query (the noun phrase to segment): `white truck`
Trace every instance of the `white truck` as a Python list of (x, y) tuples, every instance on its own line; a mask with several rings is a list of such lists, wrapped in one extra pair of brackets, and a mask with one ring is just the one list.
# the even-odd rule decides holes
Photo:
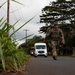
[(48, 53), (47, 52), (47, 48), (46, 43), (35, 43), (34, 46), (35, 49), (34, 54), (35, 57), (39, 55), (43, 55), (47, 57)]

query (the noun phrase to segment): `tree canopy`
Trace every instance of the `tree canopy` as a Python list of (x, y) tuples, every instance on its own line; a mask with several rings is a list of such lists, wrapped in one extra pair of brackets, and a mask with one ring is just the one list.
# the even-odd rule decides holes
[[(41, 26), (40, 31), (46, 33), (47, 32), (47, 28), (51, 26), (53, 26), (53, 24), (57, 22), (59, 24), (59, 28), (60, 26), (64, 32), (66, 41), (66, 43), (72, 42), (71, 38), (72, 40), (75, 36), (75, 0), (68, 1), (64, 0), (58, 0), (55, 2), (53, 2), (49, 4), (49, 5), (44, 7), (42, 10), (42, 15), (40, 15), (40, 23), (44, 23), (46, 25), (42, 27)], [(75, 41), (74, 39), (73, 41)]]
[[(75, 15), (75, 3), (71, 1), (59, 0), (57, 2), (53, 2), (49, 5), (44, 7), (42, 10), (42, 15), (40, 17), (40, 23), (46, 23), (46, 25), (49, 25), (55, 23), (53, 22), (65, 23), (65, 21), (67, 21), (71, 24), (72, 23), (74, 23)], [(63, 2), (60, 2), (61, 1)]]

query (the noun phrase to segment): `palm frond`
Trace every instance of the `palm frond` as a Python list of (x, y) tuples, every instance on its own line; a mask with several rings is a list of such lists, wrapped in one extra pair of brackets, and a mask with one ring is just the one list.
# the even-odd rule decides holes
[(19, 39), (19, 41), (23, 40), (33, 35), (32, 33), (31, 35), (29, 35), (21, 39)]
[(14, 27), (20, 20), (17, 20), (12, 26)]
[(0, 20), (1, 23), (4, 18), (3, 16)]
[(1, 41), (0, 43), (0, 57), (2, 64), (2, 65), (4, 72), (6, 70), (5, 67), (5, 61), (2, 48)]
[(0, 27), (4, 25), (3, 24), (5, 24), (6, 20), (6, 19), (2, 22), (2, 19), (1, 21), (2, 23), (0, 25)]
[(6, 3), (5, 1), (1, 6), (0, 4), (0, 8)]
[(15, 0), (11, 0), (21, 5), (25, 5)]
[[(20, 20), (16, 21), (13, 25), (9, 25), (9, 30), (12, 29), (13, 29), (14, 32), (14, 27), (19, 21)], [(7, 24), (6, 22), (2, 28), (3, 31), (2, 34), (6, 32), (7, 30)], [(4, 23), (4, 22), (3, 21), (3, 23)], [(1, 25), (2, 25), (2, 24), (1, 23)]]
[(35, 17), (36, 16), (33, 17), (21, 26), (10, 35), (10, 37), (19, 30), (23, 27)]

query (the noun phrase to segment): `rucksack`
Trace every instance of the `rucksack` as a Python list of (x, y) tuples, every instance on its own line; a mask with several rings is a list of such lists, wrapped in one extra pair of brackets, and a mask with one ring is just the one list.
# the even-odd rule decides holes
[(53, 27), (50, 31), (50, 33), (48, 30), (46, 36), (47, 34), (46, 39), (47, 40), (52, 40), (50, 39), (55, 40), (56, 40), (56, 41), (60, 39), (62, 36), (62, 32), (61, 34), (62, 30), (59, 28), (58, 27), (58, 31), (54, 31), (54, 28)]
[(51, 39), (54, 40), (59, 40), (62, 36), (62, 32), (61, 34), (62, 30), (59, 28), (58, 27), (58, 31), (54, 31), (54, 27), (51, 31), (50, 36)]

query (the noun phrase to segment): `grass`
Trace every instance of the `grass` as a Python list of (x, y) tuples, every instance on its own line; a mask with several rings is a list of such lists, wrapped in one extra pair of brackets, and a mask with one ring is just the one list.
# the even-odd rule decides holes
[[(6, 20), (3, 20), (3, 16), (0, 20), (0, 28), (1, 26), (0, 33), (0, 67), (2, 70), (6, 72), (7, 70), (11, 71), (15, 71), (16, 72), (20, 70), (24, 64), (28, 61), (29, 57), (30, 56), (21, 49), (16, 48), (17, 44), (16, 46), (16, 38), (12, 36), (15, 34), (15, 33), (23, 27), (29, 22), (33, 19), (34, 18), (32, 18), (18, 28), (19, 29), (13, 30), (13, 31), (10, 35), (6, 34), (8, 33)], [(15, 24), (19, 21), (15, 22), (13, 25), (9, 25), (9, 33), (10, 31), (10, 30), (14, 29)], [(32, 35), (28, 36), (22, 39), (22, 40), (31, 36)]]

